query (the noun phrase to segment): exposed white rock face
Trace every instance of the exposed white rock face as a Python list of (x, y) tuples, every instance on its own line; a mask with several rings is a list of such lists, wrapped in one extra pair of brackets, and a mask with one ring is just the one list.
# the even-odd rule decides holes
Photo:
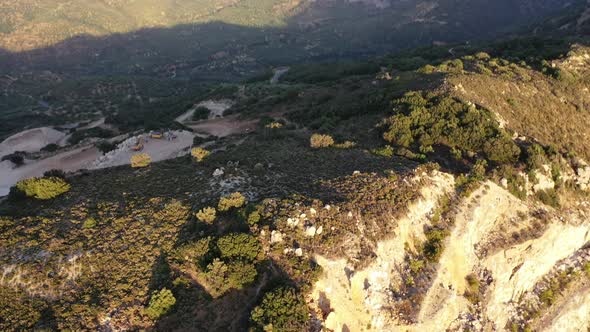
[(508, 187), (508, 180), (506, 178), (502, 178), (500, 182), (501, 186), (505, 189), (509, 188)]
[(323, 226), (319, 226), (316, 231), (316, 235), (318, 235), (322, 234), (323, 230)]
[(578, 160), (577, 162), (576, 175), (576, 183), (579, 187), (580, 189), (585, 190), (589, 190), (590, 188), (590, 167), (586, 162), (582, 160)]
[(316, 234), (316, 227), (314, 226), (310, 226), (306, 228), (305, 231), (306, 236), (311, 237), (315, 236)]
[(299, 218), (288, 218), (287, 221), (287, 225), (292, 228), (295, 228), (299, 223)]
[(276, 243), (284, 242), (283, 241), (283, 234), (279, 231), (273, 230), (271, 233), (271, 241), (270, 239), (271, 244)]
[(222, 169), (218, 168), (214, 171), (213, 176), (214, 177), (219, 177), (224, 175), (224, 171)]
[(313, 216), (317, 214), (317, 212), (314, 208), (310, 208), (310, 214)]
[[(346, 326), (350, 331), (361, 331), (368, 326), (377, 331), (444, 331), (448, 330), (501, 331), (524, 307), (528, 298), (539, 299), (539, 283), (545, 282), (551, 271), (559, 271), (559, 262), (568, 263), (575, 260), (581, 266), (590, 260), (590, 254), (572, 256), (590, 241), (590, 209), (580, 201), (580, 210), (552, 211), (539, 217), (542, 206), (534, 200), (520, 200), (498, 185), (487, 181), (469, 196), (453, 203), (453, 225), (447, 238), (431, 283), (427, 288), (414, 323), (401, 322), (395, 314), (396, 302), (395, 290), (402, 290), (405, 276), (400, 270), (407, 254), (415, 253), (425, 241), (424, 229), (431, 225), (431, 216), (442, 196), (450, 193), (454, 190), (452, 177), (440, 176), (421, 190), (423, 197), (409, 205), (408, 214), (395, 221), (395, 229), (387, 240), (381, 241), (375, 251), (375, 259), (368, 266), (355, 270), (345, 258), (331, 259), (315, 255), (316, 262), (323, 268), (324, 274), (315, 285), (310, 297), (318, 304), (323, 297), (330, 303), (328, 310), (322, 310), (324, 328), (340, 331)], [(590, 320), (590, 292), (587, 285), (574, 295), (566, 297), (550, 315), (543, 316), (543, 326), (533, 326), (533, 330), (562, 331), (587, 331)], [(485, 288), (486, 295), (476, 306), (468, 301), (464, 294), (470, 288), (467, 275), (474, 275)], [(541, 182), (534, 190), (544, 190), (551, 187), (550, 168), (544, 168), (537, 171), (547, 178), (527, 185), (528, 191)], [(521, 238), (513, 237), (518, 230)]]
[(536, 182), (533, 186), (532, 188), (533, 192), (537, 192), (552, 189), (555, 187), (555, 183), (551, 177), (550, 174), (551, 174), (551, 170), (550, 166), (546, 165), (543, 166), (543, 171), (538, 170), (534, 172), (536, 178)]
[(299, 257), (303, 256), (303, 252), (302, 248), (298, 248), (294, 251), (295, 253), (295, 255)]

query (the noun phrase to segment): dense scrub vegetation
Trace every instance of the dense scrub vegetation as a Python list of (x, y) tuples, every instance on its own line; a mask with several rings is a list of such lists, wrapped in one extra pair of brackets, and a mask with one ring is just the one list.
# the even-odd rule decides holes
[(475, 106), (463, 103), (450, 97), (418, 92), (411, 92), (394, 102), (394, 114), (385, 120), (382, 125), (384, 129), (383, 138), (398, 147), (403, 148), (410, 148), (424, 154), (434, 152), (434, 146), (443, 145), (449, 148), (459, 158), (477, 153), (489, 160), (498, 163), (508, 163), (515, 162), (520, 154), (520, 150), (512, 140), (508, 134), (499, 128), (498, 124), (490, 113)]

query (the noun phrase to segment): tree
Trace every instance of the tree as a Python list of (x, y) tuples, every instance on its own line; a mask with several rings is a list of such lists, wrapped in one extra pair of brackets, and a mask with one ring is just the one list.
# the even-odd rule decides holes
[(221, 254), (221, 258), (237, 258), (244, 259), (248, 261), (255, 261), (261, 252), (261, 246), (256, 237), (243, 233), (235, 233), (224, 236), (217, 241), (217, 246)]
[(173, 294), (170, 290), (164, 288), (159, 291), (154, 293), (153, 294), (149, 302), (148, 308), (146, 310), (147, 315), (152, 319), (156, 319), (170, 312), (176, 302), (176, 300)]
[(313, 148), (322, 148), (329, 147), (333, 145), (334, 145), (334, 140), (331, 136), (327, 135), (317, 134), (313, 134), (310, 139), (310, 146)]
[(262, 301), (251, 313), (251, 320), (258, 330), (262, 330), (271, 325), (273, 330), (282, 331), (296, 331), (305, 330), (309, 317), (309, 311), (304, 299), (295, 289), (288, 287), (282, 287), (265, 294)]
[(196, 215), (197, 219), (203, 222), (210, 224), (215, 220), (216, 216), (216, 209), (212, 207), (206, 207), (197, 212)]
[(151, 163), (151, 157), (146, 153), (140, 153), (142, 154), (138, 154), (131, 157), (131, 165), (133, 168), (137, 168), (146, 167)]
[(211, 152), (207, 150), (200, 147), (196, 147), (191, 150), (191, 155), (199, 162), (201, 162), (207, 157), (211, 154)]
[(31, 178), (19, 181), (16, 186), (19, 191), (24, 192), (26, 196), (42, 200), (46, 200), (54, 198), (70, 190), (70, 186), (64, 179), (56, 177), (50, 177), (46, 178)]
[(235, 192), (226, 197), (222, 197), (219, 202), (218, 205), (218, 210), (224, 212), (222, 211), (227, 211), (231, 209), (232, 208), (237, 208), (242, 207), (245, 203), (245, 198), (241, 193), (237, 192)]
[(7, 160), (11, 162), (17, 166), (22, 166), (24, 163), (24, 158), (23, 154), (17, 152), (5, 156), (0, 160), (5, 161)]

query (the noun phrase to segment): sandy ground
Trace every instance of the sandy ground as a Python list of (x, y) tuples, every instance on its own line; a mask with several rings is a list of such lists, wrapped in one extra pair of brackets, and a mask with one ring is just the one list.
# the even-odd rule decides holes
[(143, 135), (145, 140), (144, 149), (138, 152), (132, 150), (131, 148), (136, 142), (139, 136), (130, 138), (118, 145), (117, 149), (110, 152), (94, 161), (89, 169), (96, 169), (124, 165), (130, 163), (130, 159), (133, 155), (141, 153), (147, 153), (151, 158), (153, 162), (174, 158), (187, 154), (189, 149), (192, 145), (194, 136), (193, 133), (186, 131), (174, 131), (177, 138), (173, 140), (159, 139), (153, 139), (149, 138), (145, 139), (148, 135)]
[(43, 127), (23, 131), (19, 133), (9, 137), (0, 143), (0, 157), (13, 153), (16, 151), (37, 152), (42, 148), (49, 144), (57, 144), (67, 135), (50, 127)]
[(131, 146), (135, 144), (136, 138), (131, 138), (121, 143), (116, 150), (110, 152), (106, 155), (102, 155), (94, 146), (87, 146), (64, 152), (48, 158), (40, 160), (29, 161), (23, 166), (17, 168), (13, 168), (13, 164), (8, 161), (0, 163), (0, 196), (4, 196), (8, 194), (11, 187), (16, 184), (19, 180), (32, 177), (42, 176), (44, 172), (54, 169), (60, 169), (70, 173), (82, 169), (96, 169), (129, 164), (131, 156), (138, 153), (148, 153), (151, 157), (153, 162), (177, 157), (184, 154), (188, 153), (193, 141), (193, 134), (186, 131), (175, 132), (177, 139), (170, 141), (163, 139), (149, 139), (145, 144), (144, 150), (140, 152), (131, 151)]
[(8, 194), (12, 186), (16, 184), (19, 180), (33, 177), (42, 176), (44, 172), (54, 169), (60, 169), (69, 172), (76, 171), (80, 169), (89, 168), (91, 163), (102, 154), (94, 147), (90, 146), (88, 147), (83, 147), (73, 150), (61, 153), (45, 159), (37, 161), (28, 161), (25, 165), (18, 168), (13, 168), (13, 164), (8, 161), (0, 163), (0, 196), (4, 196)]

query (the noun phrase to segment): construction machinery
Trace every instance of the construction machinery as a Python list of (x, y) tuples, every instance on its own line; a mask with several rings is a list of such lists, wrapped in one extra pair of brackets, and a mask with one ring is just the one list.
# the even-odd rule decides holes
[(158, 131), (153, 131), (150, 133), (150, 137), (154, 139), (162, 139), (163, 135), (162, 132)]
[(144, 141), (143, 136), (140, 136), (137, 140), (135, 145), (133, 147), (132, 145), (132, 150), (135, 151), (142, 151), (144, 147)]

